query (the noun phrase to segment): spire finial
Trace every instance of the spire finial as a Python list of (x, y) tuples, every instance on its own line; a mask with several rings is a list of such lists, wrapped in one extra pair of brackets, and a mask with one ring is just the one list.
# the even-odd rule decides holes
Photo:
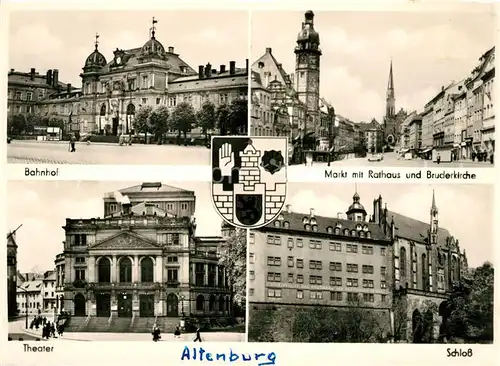
[(157, 21), (153, 16), (152, 21), (151, 34), (151, 38), (153, 39), (155, 38), (155, 34), (156, 28), (155, 24), (158, 23), (158, 19)]
[(436, 209), (435, 198), (435, 192), (433, 188), (432, 201), (432, 209), (436, 210), (434, 209)]
[(100, 36), (98, 33), (96, 33), (95, 38), (95, 48), (97, 51), (99, 42), (98, 40)]

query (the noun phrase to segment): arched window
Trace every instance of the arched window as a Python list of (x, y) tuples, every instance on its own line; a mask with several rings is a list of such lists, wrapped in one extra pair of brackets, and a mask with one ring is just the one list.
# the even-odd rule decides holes
[(224, 311), (224, 297), (221, 295), (220, 294), (219, 301), (219, 311), (222, 312)]
[(452, 256), (451, 265), (452, 265), (451, 272), (451, 279), (452, 283), (458, 280), (457, 273), (457, 261), (455, 256)]
[(103, 103), (100, 109), (100, 116), (105, 116), (106, 114), (106, 105), (104, 104)]
[(399, 268), (400, 266), (400, 276), (401, 282), (405, 283), (407, 272), (407, 266), (406, 249), (403, 247), (401, 247), (400, 252), (400, 263)]
[(203, 311), (204, 309), (204, 304), (205, 300), (203, 295), (198, 295), (196, 299), (196, 310), (199, 311)]
[(428, 289), (428, 270), (427, 257), (425, 253), (421, 255), (422, 261), (421, 265), (422, 285), (422, 290), (427, 291)]
[(214, 311), (216, 307), (216, 299), (214, 295), (211, 295), (209, 299), (209, 311)]
[(146, 257), (141, 260), (141, 282), (154, 282), (154, 266), (153, 261), (150, 257)]
[(132, 282), (132, 263), (130, 259), (131, 258), (125, 257), (120, 260), (119, 269), (119, 282), (123, 282), (127, 283)]
[(135, 115), (135, 108), (134, 104), (130, 104), (127, 106), (127, 110), (126, 114), (129, 115)]
[(99, 259), (98, 266), (98, 282), (101, 283), (110, 283), (111, 281), (111, 264), (109, 258), (105, 257), (103, 257)]

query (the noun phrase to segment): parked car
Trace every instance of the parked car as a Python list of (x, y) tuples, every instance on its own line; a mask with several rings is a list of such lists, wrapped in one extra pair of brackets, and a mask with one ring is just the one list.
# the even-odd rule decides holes
[(368, 157), (368, 161), (371, 162), (378, 162), (383, 161), (383, 154), (373, 154)]

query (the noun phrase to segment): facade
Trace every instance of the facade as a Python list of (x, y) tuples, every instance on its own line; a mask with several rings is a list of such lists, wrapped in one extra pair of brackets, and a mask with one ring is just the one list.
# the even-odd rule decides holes
[(383, 130), (381, 125), (374, 119), (369, 123), (365, 123), (361, 122), (359, 125), (365, 135), (363, 136), (368, 153), (369, 152), (377, 153), (382, 151), (383, 144)]
[(42, 298), (43, 303), (42, 307), (44, 312), (53, 311), (56, 307), (56, 273), (53, 269), (45, 272), (42, 282), (43, 286), (42, 287)]
[(495, 151), (495, 111), (494, 104), (495, 90), (494, 86), (495, 72), (495, 61), (494, 50), (488, 55), (483, 74), (481, 78), (483, 84), (482, 91), (482, 100), (483, 106), (482, 125), (481, 136), (483, 149), (491, 153)]
[(8, 317), (16, 316), (18, 312), (17, 303), (17, 288), (18, 284), (17, 259), (17, 245), (15, 236), (15, 232), (8, 233), (6, 238), (7, 240), (7, 295), (8, 313)]
[(63, 283), (64, 291), (62, 302), (63, 310), (74, 316), (142, 318), (161, 317), (177, 318), (183, 316), (216, 317), (229, 316), (231, 307), (230, 293), (225, 269), (219, 265), (218, 248), (225, 239), (221, 237), (199, 237), (195, 236), (196, 224), (194, 213), (196, 200), (194, 192), (158, 183), (144, 183), (104, 195), (104, 216), (100, 218), (78, 219), (67, 219), (64, 228), (66, 235), (64, 246), (64, 265), (61, 256), (56, 257), (56, 265), (59, 271), (57, 286)]
[(59, 314), (64, 308), (64, 295), (65, 273), (65, 257), (64, 253), (61, 253), (56, 256), (55, 263), (55, 276), (56, 278), (55, 285), (56, 309)]
[[(346, 212), (346, 218), (339, 214), (329, 217), (317, 216), (312, 208), (308, 214), (292, 212), (290, 206), (273, 222), (262, 228), (251, 231), (249, 245), (249, 302), (253, 316), (258, 316), (259, 310), (283, 308), (305, 308), (313, 306), (327, 306), (338, 309), (355, 306), (353, 302), (360, 300), (363, 308), (371, 308), (378, 313), (386, 331), (385, 336), (401, 341), (418, 342), (417, 324), (427, 312), (428, 302), (433, 303), (442, 308), (453, 282), (459, 279), (461, 270), (467, 267), (466, 254), (461, 252), (458, 242), (446, 229), (439, 227), (438, 210), (433, 195), (431, 204), (429, 222), (422, 222), (389, 210), (380, 196), (373, 201), (373, 214), (369, 217), (356, 192), (353, 202)], [(438, 330), (433, 330), (433, 336), (438, 337)], [(433, 314), (438, 322), (440, 314)]]
[(453, 97), (454, 117), (454, 146), (458, 146), (457, 160), (470, 159), (470, 152), (466, 147), (467, 127), (466, 129), (467, 117), (467, 107), (466, 92), (465, 88), (461, 88), (463, 89)]
[(41, 279), (37, 279), (33, 281), (27, 281), (23, 283), (17, 289), (17, 305), (20, 314), (37, 314), (43, 312), (43, 282)]
[[(39, 86), (34, 94), (26, 94), (16, 87), (19, 76), (14, 72), (9, 73), (9, 98), (12, 114), (20, 109), (46, 116), (55, 115), (64, 117), (74, 132), (113, 135), (136, 133), (133, 123), (136, 111), (143, 106), (165, 106), (172, 110), (180, 102), (188, 102), (197, 110), (207, 101), (213, 102), (216, 107), (223, 104), (229, 104), (236, 99), (247, 100), (248, 90), (248, 59), (244, 68), (236, 68), (236, 61), (229, 61), (229, 69), (224, 64), (214, 68), (210, 63), (199, 66), (197, 72), (182, 59), (172, 46), (165, 48), (156, 37), (155, 21), (148, 39), (143, 46), (126, 50), (116, 48), (109, 62), (99, 49), (96, 35), (95, 48), (85, 61), (80, 76), (82, 80), (82, 89), (73, 89), (71, 85), (58, 82), (58, 70), (49, 70), (46, 77), (38, 76), (32, 68), (29, 81)], [(26, 99), (31, 95), (33, 101)], [(33, 108), (26, 109), (33, 103)], [(193, 134), (201, 131), (193, 130)]]

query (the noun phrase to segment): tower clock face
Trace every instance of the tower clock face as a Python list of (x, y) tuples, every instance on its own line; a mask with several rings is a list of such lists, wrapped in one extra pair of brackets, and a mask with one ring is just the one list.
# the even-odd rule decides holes
[(302, 55), (299, 56), (299, 61), (300, 63), (304, 63), (306, 60), (306, 56), (302, 54)]

